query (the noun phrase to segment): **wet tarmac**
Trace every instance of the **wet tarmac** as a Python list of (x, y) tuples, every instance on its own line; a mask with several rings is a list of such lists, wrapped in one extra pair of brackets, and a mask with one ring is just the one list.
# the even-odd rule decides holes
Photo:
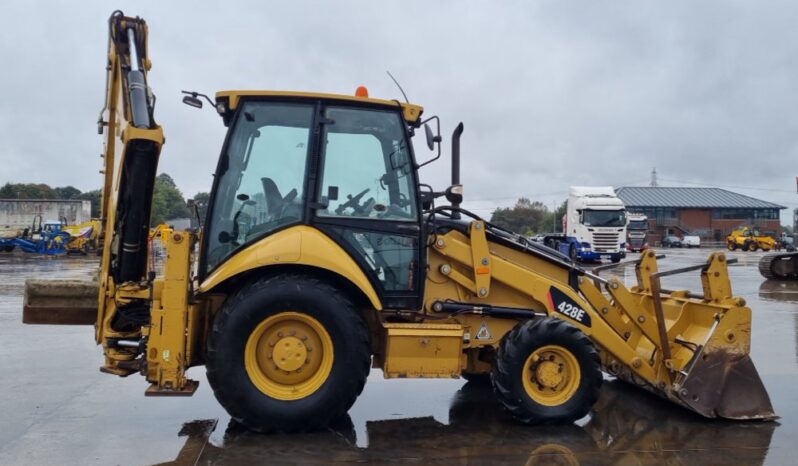
[[(456, 380), (384, 380), (380, 371), (373, 371), (362, 394), (346, 418), (326, 431), (297, 435), (260, 435), (251, 433), (232, 422), (215, 400), (205, 380), (203, 367), (191, 369), (189, 376), (200, 381), (200, 388), (193, 398), (144, 398), (145, 381), (137, 375), (124, 379), (98, 373), (102, 352), (94, 344), (92, 327), (23, 326), (20, 321), (24, 278), (89, 278), (97, 264), (94, 258), (43, 258), (19, 254), (0, 254), (0, 464), (68, 464), (181, 465), (385, 463), (481, 465), (486, 464), (566, 465), (621, 464), (716, 465), (731, 464), (798, 464), (798, 330), (798, 285), (764, 281), (755, 269), (761, 253), (730, 253), (740, 262), (730, 267), (735, 294), (744, 297), (754, 312), (751, 354), (780, 417), (779, 422), (753, 423), (710, 421), (628, 385), (607, 379), (592, 414), (571, 426), (525, 427), (514, 422), (496, 405), (489, 386)], [(704, 260), (709, 250), (668, 250), (662, 270)], [(666, 278), (666, 288), (700, 290), (698, 273)], [(629, 283), (634, 281), (631, 269), (615, 271)]]

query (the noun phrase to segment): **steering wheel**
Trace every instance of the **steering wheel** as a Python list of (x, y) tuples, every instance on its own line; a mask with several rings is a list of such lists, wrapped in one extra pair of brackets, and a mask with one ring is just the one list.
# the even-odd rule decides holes
[(407, 196), (403, 193), (399, 192), (398, 195), (398, 199), (396, 203), (400, 208), (403, 208), (409, 205), (410, 205), (410, 201), (409, 201)]
[(368, 216), (376, 204), (376, 200), (371, 196), (362, 206), (358, 206), (353, 209), (356, 215), (363, 216)]
[(336, 215), (343, 215), (344, 211), (348, 208), (353, 208), (357, 212), (359, 205), (360, 200), (370, 189), (368, 188), (354, 196), (348, 194), (348, 200), (339, 206), (335, 210)]

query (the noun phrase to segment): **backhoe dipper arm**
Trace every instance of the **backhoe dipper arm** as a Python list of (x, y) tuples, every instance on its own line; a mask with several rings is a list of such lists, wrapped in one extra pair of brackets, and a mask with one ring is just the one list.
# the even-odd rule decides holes
[(100, 118), (99, 129), (104, 135), (104, 183), (101, 201), (101, 218), (104, 229), (104, 247), (100, 278), (100, 297), (97, 325), (98, 342), (114, 333), (110, 321), (119, 307), (110, 292), (125, 283), (140, 283), (146, 280), (149, 226), (152, 197), (159, 155), (164, 139), (162, 129), (154, 122), (153, 111), (154, 99), (147, 85), (147, 71), (152, 67), (148, 57), (147, 26), (144, 20), (125, 16), (121, 11), (115, 11), (109, 19), (109, 29), (105, 105)]

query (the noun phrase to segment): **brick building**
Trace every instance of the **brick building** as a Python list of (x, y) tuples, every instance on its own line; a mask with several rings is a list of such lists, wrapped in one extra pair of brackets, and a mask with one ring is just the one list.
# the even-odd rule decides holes
[(739, 226), (754, 226), (764, 233), (776, 236), (781, 235), (780, 211), (784, 206), (718, 188), (670, 187), (622, 187), (616, 189), (618, 197), (622, 199), (628, 211), (646, 214), (649, 220), (649, 244), (657, 244), (665, 235), (697, 235), (704, 241), (721, 241), (733, 229)]

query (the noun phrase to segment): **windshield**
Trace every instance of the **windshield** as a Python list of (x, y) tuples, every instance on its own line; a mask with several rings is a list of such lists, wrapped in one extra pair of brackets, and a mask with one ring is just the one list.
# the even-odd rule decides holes
[(343, 107), (327, 107), (324, 115), (332, 122), (324, 126), (324, 161), (322, 175), (322, 186), (319, 202), (326, 207), (317, 211), (320, 217), (355, 217), (384, 220), (409, 221), (416, 219), (415, 185), (412, 175), (412, 161), (402, 120), (397, 112)]
[(604, 227), (622, 227), (626, 225), (626, 214), (625, 210), (582, 210), (582, 222), (585, 226)]
[(226, 151), (221, 157), (217, 172), (218, 182), (214, 196), (208, 229), (206, 270), (211, 270), (245, 244), (257, 239), (278, 228), (298, 222), (302, 219), (306, 165), (314, 108), (313, 104), (303, 104), (272, 102), (245, 102), (232, 130)]
[(647, 220), (632, 220), (634, 221), (630, 221), (627, 228), (630, 230), (647, 230), (648, 228), (648, 224)]

